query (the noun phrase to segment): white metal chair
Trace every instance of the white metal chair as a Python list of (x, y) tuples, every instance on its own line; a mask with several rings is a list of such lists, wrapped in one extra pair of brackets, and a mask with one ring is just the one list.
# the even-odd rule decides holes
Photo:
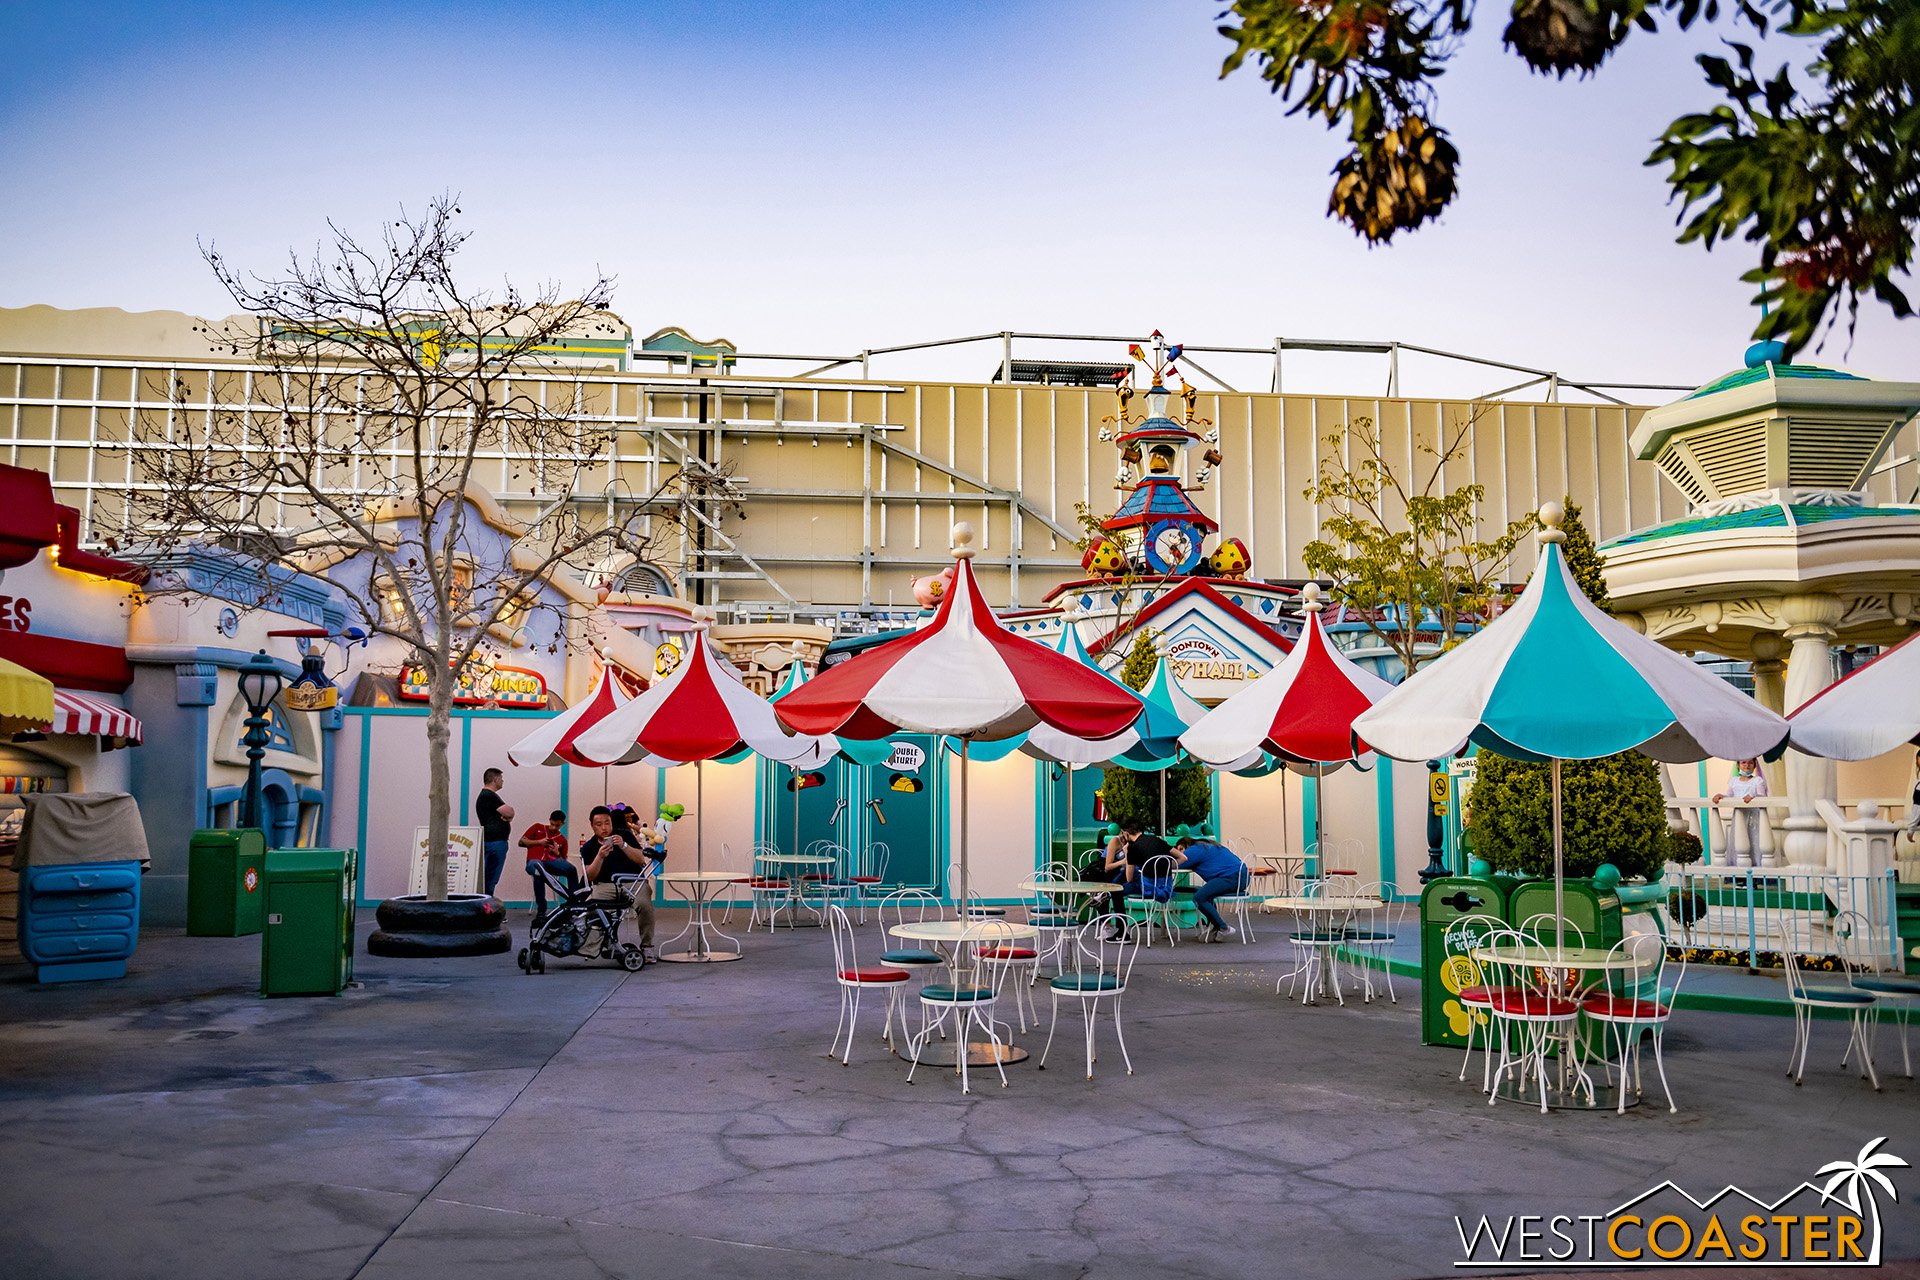
[[(912, 976), (906, 969), (888, 966), (862, 967), (859, 962), (852, 924), (844, 909), (837, 904), (829, 903), (826, 908), (827, 921), (832, 935), (836, 981), (841, 993), (840, 1016), (828, 1056), (839, 1056), (844, 1066), (849, 1064), (862, 991), (878, 988), (886, 990), (888, 1003), (883, 1028), (883, 1042), (891, 1046), (894, 1015), (899, 1009), (902, 1034), (906, 1035), (905, 1015), (901, 1005), (901, 994)], [(845, 1049), (841, 1048), (842, 1030), (845, 1034)]]
[(1003, 1088), (1007, 1085), (1002, 1040), (992, 1015), (997, 999), (990, 962), (982, 958), (981, 951), (1012, 941), (1010, 927), (1005, 921), (982, 920), (971, 922), (955, 944), (945, 981), (922, 986), (919, 995), (923, 1016), (923, 1028), (910, 1039), (912, 1064), (907, 1078), (911, 1084), (927, 1040), (937, 1031), (942, 1034), (950, 1016), (955, 1023), (956, 1067), (964, 1093), (970, 1092), (968, 1053), (971, 1029), (977, 1028), (986, 1035), (992, 1058)]
[(1630, 1060), (1634, 1095), (1643, 1096), (1640, 1062), (1643, 1039), (1651, 1039), (1656, 1069), (1671, 1112), (1678, 1111), (1664, 1070), (1663, 1037), (1685, 970), (1684, 958), (1670, 988), (1662, 983), (1668, 966), (1665, 938), (1657, 932), (1635, 932), (1624, 937), (1612, 950), (1615, 956), (1634, 962), (1632, 969), (1608, 969), (1610, 980), (1624, 990), (1601, 989), (1589, 992), (1580, 1001), (1583, 1014), (1602, 1029), (1608, 1044), (1618, 1052), (1619, 1089), (1618, 1112), (1625, 1113)]
[(1483, 1062), (1482, 1093), (1490, 1091), (1493, 1054), (1493, 999), (1497, 990), (1487, 970), (1472, 954), (1496, 934), (1509, 931), (1506, 923), (1490, 913), (1469, 913), (1449, 923), (1443, 935), (1444, 962), (1460, 988), (1455, 997), (1467, 1020), (1466, 1047), (1459, 1079), (1465, 1081), (1477, 1032), (1480, 1040)]
[(1357, 888), (1357, 897), (1383, 903), (1379, 909), (1369, 911), (1366, 921), (1353, 923), (1344, 930), (1346, 947), (1370, 962), (1360, 968), (1367, 1002), (1373, 1000), (1372, 961), (1378, 961), (1391, 1003), (1398, 1003), (1392, 980), (1391, 954), (1399, 928), (1404, 927), (1407, 905), (1398, 899), (1396, 886), (1383, 881), (1362, 882)]
[[(1302, 983), (1301, 1000), (1303, 1004), (1312, 1003), (1317, 986), (1330, 984), (1339, 1003), (1344, 1007), (1344, 991), (1338, 971), (1338, 948), (1342, 946), (1351, 916), (1328, 913), (1323, 915), (1309, 914), (1303, 927), (1289, 934), (1288, 941), (1295, 951), (1296, 965), (1276, 981), (1275, 993), (1279, 995), (1282, 984)], [(1327, 881), (1311, 881), (1302, 896), (1310, 899), (1325, 900), (1352, 896), (1333, 892), (1335, 886)]]
[(1799, 1086), (1802, 1082), (1816, 1009), (1832, 1009), (1846, 1014), (1849, 1024), (1848, 1050), (1841, 1063), (1844, 1067), (1856, 1050), (1861, 1054), (1861, 1074), (1869, 1079), (1876, 1091), (1880, 1088), (1872, 1061), (1870, 1025), (1877, 1016), (1877, 997), (1872, 993), (1856, 989), (1844, 960), (1840, 966), (1840, 981), (1810, 981), (1802, 963), (1800, 940), (1796, 931), (1787, 938), (1785, 961), (1789, 995), (1794, 1014), (1794, 1037), (1787, 1072)]
[[(1581, 1009), (1575, 1001), (1553, 989), (1552, 971), (1528, 962), (1492, 962), (1495, 989), (1488, 1004), (1494, 1020), (1492, 1033), (1501, 1054), (1490, 1083), (1489, 1105), (1498, 1100), (1500, 1081), (1511, 1072), (1516, 1075), (1522, 1090), (1530, 1073), (1538, 1078), (1541, 1113), (1548, 1112), (1546, 1051), (1556, 1042), (1567, 1043)], [(1530, 936), (1509, 930), (1492, 936), (1488, 945), (1503, 947), (1535, 946)], [(1591, 1100), (1593, 1092), (1591, 1077), (1576, 1062), (1572, 1065)]]
[[(1853, 988), (1873, 995), (1877, 1005), (1892, 1013), (1900, 1031), (1904, 1075), (1911, 1080), (1913, 1072), (1908, 1043), (1908, 1020), (1915, 1005), (1920, 1003), (1920, 977), (1876, 972), (1876, 966), (1880, 959), (1873, 944), (1873, 936), (1864, 916), (1850, 911), (1840, 914), (1834, 925), (1840, 944), (1840, 953), (1850, 969)], [(1876, 1037), (1879, 1021), (1877, 1017), (1869, 1024), (1869, 1041)]]
[(1545, 947), (1585, 948), (1587, 944), (1584, 930), (1571, 921), (1566, 921), (1550, 913), (1538, 913), (1524, 919), (1518, 931), (1528, 936), (1529, 940)]
[(848, 878), (854, 886), (852, 896), (858, 905), (860, 923), (865, 924), (867, 905), (878, 894), (882, 895), (890, 862), (890, 848), (885, 842), (872, 841), (855, 863), (852, 873)]
[(787, 877), (785, 864), (769, 859), (778, 857), (779, 850), (766, 846), (756, 848), (753, 873), (748, 880), (750, 915), (746, 931), (750, 932), (761, 923), (769, 932), (774, 928), (778, 912), (784, 906), (791, 910), (791, 882)]
[(1101, 1001), (1107, 1001), (1112, 1011), (1115, 1035), (1129, 1076), (1134, 1072), (1125, 1042), (1121, 1016), (1122, 1003), (1140, 942), (1123, 931), (1111, 931), (1116, 915), (1100, 916), (1081, 927), (1073, 943), (1073, 967), (1050, 980), (1051, 1012), (1048, 1038), (1038, 1066), (1044, 1070), (1057, 1022), (1060, 1001), (1063, 997), (1079, 1001), (1085, 1035), (1087, 1079), (1092, 1080), (1095, 1057), (1095, 1035)]
[[(1064, 971), (1064, 949), (1068, 941), (1078, 931), (1077, 907), (1074, 898), (1052, 895), (1045, 886), (1070, 878), (1057, 869), (1067, 865), (1057, 862), (1035, 875), (1035, 882), (1039, 887), (1028, 910), (1028, 923), (1038, 930), (1035, 948), (1039, 953), (1039, 961), (1053, 960), (1057, 974)], [(1040, 964), (1035, 963), (1033, 977), (1037, 981)]]
[[(1131, 894), (1140, 904), (1145, 945), (1151, 948), (1155, 926), (1163, 930), (1170, 946), (1177, 945), (1178, 884), (1175, 861), (1170, 855), (1159, 855), (1148, 859), (1138, 867)], [(1165, 897), (1158, 896), (1164, 890)]]
[[(879, 956), (880, 964), (906, 970), (916, 977), (925, 978), (948, 963), (947, 958), (926, 944), (896, 937), (891, 930), (896, 926), (921, 923), (942, 917), (943, 910), (937, 897), (926, 889), (902, 888), (886, 895), (877, 903), (876, 912), (882, 932), (884, 949)], [(905, 1011), (902, 1007), (902, 1019), (904, 1031)]]

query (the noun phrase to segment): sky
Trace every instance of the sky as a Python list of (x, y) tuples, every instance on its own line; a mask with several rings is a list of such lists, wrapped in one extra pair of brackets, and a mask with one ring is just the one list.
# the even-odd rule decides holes
[[(1251, 69), (1221, 81), (1217, 0), (1034, 0), (508, 4), (33, 5), (0, 0), (0, 172), (0, 304), (228, 311), (196, 245), (214, 242), (231, 262), (270, 273), (334, 222), (371, 234), (400, 207), (456, 191), (473, 237), (462, 258), (466, 280), (583, 283), (601, 269), (618, 278), (615, 307), (641, 336), (668, 323), (754, 351), (840, 352), (1007, 329), (1110, 334), (1159, 330), (1186, 342), (1264, 347), (1276, 336), (1400, 341), (1477, 354), (1584, 378), (1694, 386), (1739, 363), (1756, 316), (1739, 275), (1755, 261), (1747, 246), (1679, 246), (1661, 175), (1641, 162), (1666, 121), (1712, 100), (1692, 59), (1712, 35), (1634, 36), (1591, 80), (1544, 80), (1499, 47), (1501, 5), (1481, 5), (1482, 23), (1440, 83), (1439, 117), (1461, 149), (1460, 196), (1437, 224), (1373, 249), (1324, 215), (1330, 168), (1343, 149), (1320, 123), (1286, 115)], [(1880, 377), (1920, 378), (1920, 326), (1867, 307), (1851, 345), (1842, 331), (1814, 359)], [(1377, 359), (1288, 357), (1289, 387), (1383, 390)], [(985, 346), (878, 362), (880, 374), (986, 378), (999, 357)], [(1472, 394), (1518, 379), (1409, 359), (1402, 389), (1419, 394)], [(1265, 385), (1265, 364), (1209, 361), (1244, 390)]]

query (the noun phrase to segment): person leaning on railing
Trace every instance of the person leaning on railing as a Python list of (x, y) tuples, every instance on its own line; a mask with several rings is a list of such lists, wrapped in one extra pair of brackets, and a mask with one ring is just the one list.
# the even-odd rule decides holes
[(1743, 759), (1736, 763), (1726, 790), (1710, 797), (1716, 806), (1726, 797), (1733, 797), (1736, 806), (1729, 836), (1728, 866), (1759, 865), (1759, 832), (1764, 816), (1764, 806), (1752, 805), (1748, 802), (1768, 797), (1769, 793), (1766, 781), (1755, 759)]

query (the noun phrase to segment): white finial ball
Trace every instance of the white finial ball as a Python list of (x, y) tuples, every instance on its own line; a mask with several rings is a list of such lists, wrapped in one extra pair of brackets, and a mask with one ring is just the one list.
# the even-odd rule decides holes
[(953, 553), (957, 558), (970, 559), (976, 553), (972, 544), (975, 537), (975, 531), (973, 525), (965, 520), (954, 523), (952, 530), (952, 545)]
[(1858, 815), (1861, 819), (1870, 820), (1877, 819), (1879, 815), (1879, 807), (1876, 801), (1868, 800), (1861, 802), (1858, 806)]
[(1324, 610), (1321, 588), (1317, 582), (1310, 581), (1304, 585), (1302, 593), (1304, 600), (1303, 608), (1309, 613), (1318, 613)]
[(711, 607), (704, 605), (695, 605), (691, 612), (692, 619), (698, 626), (705, 627), (711, 625), (715, 617), (715, 613)]
[(1546, 543), (1563, 543), (1567, 538), (1561, 527), (1565, 517), (1564, 509), (1560, 503), (1550, 501), (1540, 507), (1538, 517), (1543, 529), (1541, 540)]

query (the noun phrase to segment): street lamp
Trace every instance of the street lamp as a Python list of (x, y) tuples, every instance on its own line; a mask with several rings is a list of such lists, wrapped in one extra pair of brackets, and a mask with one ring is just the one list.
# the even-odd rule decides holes
[(284, 683), (277, 662), (261, 649), (241, 666), (238, 682), (240, 693), (249, 711), (242, 740), (247, 749), (248, 773), (240, 826), (264, 829), (262, 821), (263, 796), (261, 782), (261, 764), (269, 741), (270, 707)]

